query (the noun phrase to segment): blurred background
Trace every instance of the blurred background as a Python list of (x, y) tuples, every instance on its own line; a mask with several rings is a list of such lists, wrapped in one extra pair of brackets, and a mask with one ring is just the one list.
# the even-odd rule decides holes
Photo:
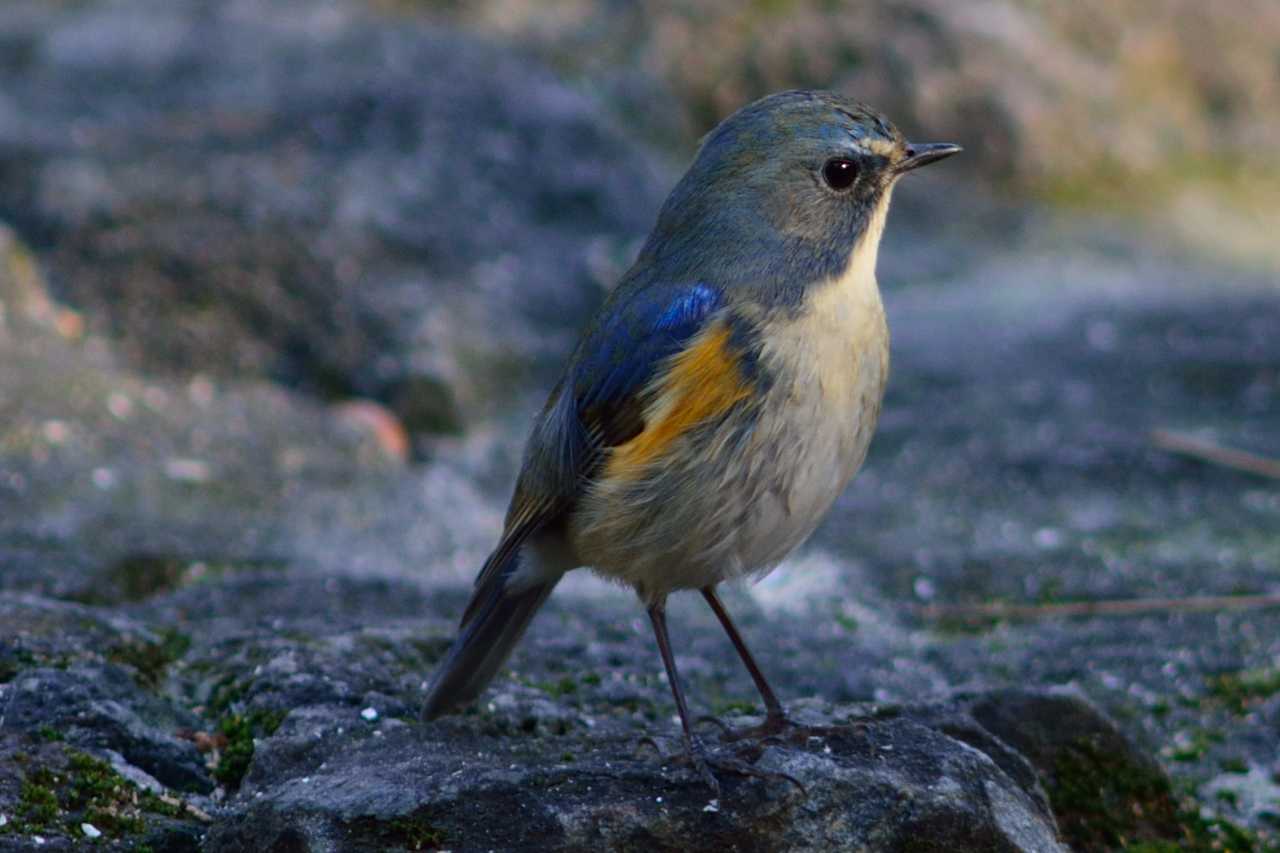
[[(302, 635), (393, 625), (402, 637), (448, 637), (472, 576), (496, 537), (526, 430), (583, 323), (630, 262), (663, 199), (708, 129), (743, 103), (781, 88), (830, 87), (878, 106), (914, 140), (959, 142), (966, 152), (902, 186), (889, 222), (880, 274), (894, 338), (893, 377), (869, 463), (810, 545), (761, 584), (732, 593), (748, 635), (782, 637), (760, 654), (784, 695), (910, 702), (967, 684), (1075, 685), (1120, 720), (1210, 818), (1266, 841), (1280, 820), (1280, 292), (1280, 5), (1271, 0), (1084, 2), (890, 0), (875, 2), (528, 0), (5, 0), (0, 5), (0, 579), (16, 641), (0, 640), (0, 659), (98, 661), (97, 640), (33, 610), (36, 599), (79, 603), (188, 638), (161, 697), (189, 714), (281, 624)], [(512, 666), (531, 673), (555, 667), (538, 650), (565, 645), (588, 667), (604, 653), (588, 641), (603, 624), (625, 624), (635, 670), (653, 669), (646, 626), (629, 594), (584, 577), (564, 585)], [(696, 695), (751, 694), (711, 619), (690, 601), (674, 608)], [(409, 707), (438, 647), (386, 682), (368, 687)], [(1059, 605), (1155, 599), (1146, 609), (1066, 619)]]

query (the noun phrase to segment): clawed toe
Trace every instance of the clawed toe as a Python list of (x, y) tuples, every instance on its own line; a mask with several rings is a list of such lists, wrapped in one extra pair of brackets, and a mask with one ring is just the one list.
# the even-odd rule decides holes
[(770, 781), (784, 781), (796, 787), (804, 796), (808, 797), (808, 792), (803, 783), (789, 774), (777, 771), (765, 770), (735, 756), (713, 756), (706, 759), (707, 765), (714, 771), (730, 774), (746, 778), (755, 778)]
[(710, 715), (702, 715), (696, 719), (695, 723), (709, 723), (718, 727), (721, 731), (722, 738), (733, 733), (733, 729), (717, 717)]
[(766, 745), (789, 746), (805, 746), (811, 744), (814, 739), (821, 739), (830, 736), (833, 730), (827, 726), (817, 726), (798, 723), (783, 715), (770, 715), (760, 724), (739, 729), (734, 729), (724, 726), (720, 741), (727, 743), (750, 741)]
[(720, 781), (717, 774), (774, 781), (785, 781), (793, 785), (807, 797), (807, 789), (797, 778), (785, 773), (766, 770), (755, 766), (754, 762), (758, 760), (763, 752), (759, 742), (738, 747), (735, 754), (727, 754), (718, 750), (710, 750), (698, 740), (694, 740), (683, 753), (664, 759), (664, 764), (682, 764), (691, 766), (711, 789), (715, 798), (720, 797)]
[(754, 740), (772, 743), (784, 743), (788, 738), (783, 738), (803, 728), (782, 714), (768, 715), (763, 722), (757, 725), (739, 729), (733, 729), (721, 723), (722, 731), (721, 739), (725, 742), (734, 742), (748, 740)]
[(649, 736), (642, 736), (636, 743), (636, 751), (638, 752), (640, 747), (649, 747), (661, 758), (663, 754), (659, 745), (653, 737)]

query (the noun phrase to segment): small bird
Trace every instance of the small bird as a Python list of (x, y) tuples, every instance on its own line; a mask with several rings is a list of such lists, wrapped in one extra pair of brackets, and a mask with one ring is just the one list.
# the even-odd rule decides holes
[(736, 769), (714, 758), (694, 735), (664, 616), (667, 596), (676, 590), (699, 590), (723, 626), (760, 693), (767, 713), (760, 733), (778, 733), (790, 722), (715, 591), (722, 581), (766, 574), (810, 535), (864, 460), (879, 414), (888, 373), (888, 329), (874, 272), (892, 189), (901, 175), (961, 151), (957, 144), (913, 144), (872, 108), (828, 91), (788, 91), (762, 98), (731, 115), (705, 137), (689, 170), (672, 191), (637, 259), (592, 320), (533, 427), (499, 543), (480, 571), (455, 641), (428, 689), (422, 716), (432, 719), (475, 699), (492, 678), (565, 572), (582, 566), (633, 589), (646, 607), (682, 724), (685, 755), (715, 788), (712, 769)]

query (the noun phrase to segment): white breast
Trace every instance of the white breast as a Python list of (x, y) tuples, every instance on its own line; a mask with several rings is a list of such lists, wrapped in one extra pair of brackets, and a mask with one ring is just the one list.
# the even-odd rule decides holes
[(741, 544), (744, 565), (768, 569), (809, 536), (863, 462), (877, 422), (888, 372), (888, 331), (875, 275), (876, 255), (888, 202), (886, 198), (852, 255), (845, 273), (810, 290), (800, 315), (783, 326), (771, 328), (762, 352), (762, 362), (777, 380), (769, 393), (775, 395), (757, 429), (764, 454), (776, 468), (776, 484), (769, 499), (760, 501), (753, 522)]

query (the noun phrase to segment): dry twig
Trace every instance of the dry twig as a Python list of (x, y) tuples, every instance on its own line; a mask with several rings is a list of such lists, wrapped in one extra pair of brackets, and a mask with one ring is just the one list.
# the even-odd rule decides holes
[(1232, 448), (1228, 448), (1188, 434), (1159, 429), (1151, 432), (1151, 439), (1155, 446), (1167, 451), (1192, 457), (1236, 470), (1274, 479), (1280, 479), (1280, 460)]
[(926, 619), (959, 618), (978, 619), (1006, 618), (1029, 619), (1078, 616), (1120, 616), (1156, 613), (1222, 611), (1280, 607), (1280, 593), (1271, 594), (1216, 596), (1195, 596), (1184, 598), (1149, 598), (1067, 602), (1040, 604), (1016, 604), (997, 602), (966, 604), (938, 604), (919, 606), (918, 613)]

